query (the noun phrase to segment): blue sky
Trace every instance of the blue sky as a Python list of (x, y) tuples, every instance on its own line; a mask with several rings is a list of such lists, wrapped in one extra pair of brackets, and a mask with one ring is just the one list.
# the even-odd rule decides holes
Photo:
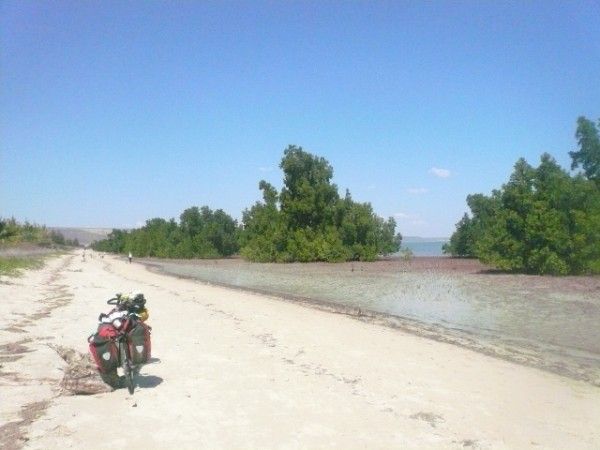
[(341, 194), (347, 187), (357, 201), (370, 201), (380, 216), (395, 216), (403, 235), (448, 236), (466, 209), (465, 197), (470, 193), (488, 193), (505, 182), (519, 156), (536, 165), (542, 152), (550, 152), (565, 168), (569, 166), (568, 152), (576, 147), (574, 133), (577, 116), (600, 119), (600, 3), (596, 1), (458, 2), (377, 1), (217, 2), (65, 2), (2, 1), (0, 7), (0, 215), (55, 226), (132, 227), (152, 217), (177, 217), (188, 206), (199, 205), (221, 208), (237, 218), (261, 196), (257, 186), (261, 177), (280, 187), (282, 176), (277, 164), (289, 143), (329, 159)]

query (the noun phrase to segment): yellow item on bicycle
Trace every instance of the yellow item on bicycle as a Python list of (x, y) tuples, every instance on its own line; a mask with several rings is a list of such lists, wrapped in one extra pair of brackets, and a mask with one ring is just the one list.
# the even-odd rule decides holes
[(144, 308), (137, 314), (142, 322), (145, 322), (149, 317), (149, 313), (147, 308)]

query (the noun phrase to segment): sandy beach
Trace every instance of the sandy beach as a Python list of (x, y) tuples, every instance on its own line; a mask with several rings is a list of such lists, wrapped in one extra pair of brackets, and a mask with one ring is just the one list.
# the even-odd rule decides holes
[[(398, 448), (481, 449), (512, 448), (600, 449), (600, 388), (591, 384), (484, 355), (462, 347), (428, 339), (394, 329), (270, 297), (150, 272), (144, 266), (111, 256), (82, 259), (80, 251), (49, 260), (44, 269), (25, 272), (21, 278), (1, 278), (0, 295), (0, 447), (8, 449), (101, 448), (223, 448)], [(142, 290), (148, 299), (154, 361), (142, 369), (138, 387), (133, 395), (124, 390), (90, 396), (64, 396), (59, 387), (65, 363), (47, 344), (56, 344), (87, 352), (87, 336), (95, 330), (98, 313), (108, 311), (105, 301), (118, 291)]]

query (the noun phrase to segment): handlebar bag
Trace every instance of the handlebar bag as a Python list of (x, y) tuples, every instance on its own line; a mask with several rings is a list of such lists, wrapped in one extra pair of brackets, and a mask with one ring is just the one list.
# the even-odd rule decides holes
[(137, 322), (133, 328), (128, 332), (127, 337), (131, 358), (134, 364), (144, 364), (148, 362), (151, 356), (151, 342), (150, 337), (151, 327), (141, 322)]
[(102, 373), (109, 373), (117, 369), (119, 363), (118, 356), (118, 349), (116, 343), (113, 339), (108, 339), (103, 337), (96, 333), (88, 338), (89, 346), (89, 350), (96, 364), (98, 370)]

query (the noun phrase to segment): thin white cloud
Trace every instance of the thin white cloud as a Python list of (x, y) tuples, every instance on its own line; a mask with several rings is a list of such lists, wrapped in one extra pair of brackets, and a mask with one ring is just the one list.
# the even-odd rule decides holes
[(273, 167), (259, 167), (259, 171), (264, 172), (269, 172), (274, 170)]
[(421, 187), (419, 188), (408, 188), (407, 191), (410, 194), (417, 195), (421, 195), (429, 192), (429, 189)]
[(450, 170), (445, 169), (441, 168), (433, 167), (429, 170), (429, 173), (441, 178), (447, 178), (451, 176), (451, 174)]
[(376, 185), (374, 184), (372, 184), (368, 186), (367, 187), (368, 190), (372, 190), (376, 189)]

